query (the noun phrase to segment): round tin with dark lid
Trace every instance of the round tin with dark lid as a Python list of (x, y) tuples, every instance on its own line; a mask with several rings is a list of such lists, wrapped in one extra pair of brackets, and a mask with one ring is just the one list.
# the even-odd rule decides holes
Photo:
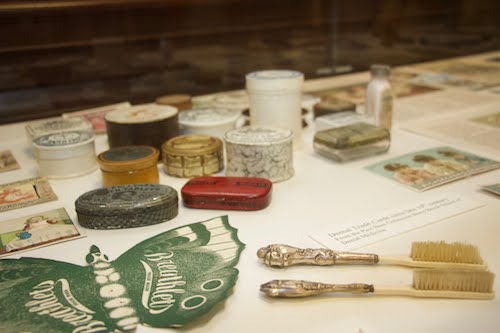
[(272, 184), (268, 179), (252, 177), (195, 177), (190, 180), (182, 187), (181, 192), (183, 202), (186, 207), (204, 209), (237, 210), (250, 211), (263, 209), (268, 206), (271, 200), (272, 190)]
[(81, 131), (70, 131), (48, 134), (39, 137), (33, 141), (33, 146), (36, 159), (37, 159), (40, 176), (46, 176), (50, 178), (66, 178), (75, 177), (89, 173), (97, 169), (97, 165), (95, 157), (95, 150), (94, 145), (95, 137), (93, 132), (88, 130)]
[(168, 95), (162, 96), (157, 98), (155, 102), (158, 104), (163, 105), (168, 105), (172, 106), (176, 108), (180, 111), (191, 109), (192, 105), (191, 98), (191, 96), (187, 94), (170, 94), (172, 95)]
[(177, 115), (178, 113), (177, 109), (171, 106), (152, 104), (143, 104), (124, 109), (117, 110), (110, 112), (105, 115), (107, 133), (109, 146), (112, 148), (116, 147), (134, 145), (143, 145), (152, 146), (161, 149), (161, 145), (167, 140), (178, 135), (179, 131), (178, 119)]
[(190, 178), (191, 177), (208, 175), (216, 173), (224, 169), (223, 146), (222, 141), (215, 137), (204, 135), (186, 135), (173, 138), (163, 144), (162, 148), (164, 167), (165, 172), (171, 176), (184, 177)]
[(122, 147), (113, 148), (98, 155), (97, 159), (101, 169), (103, 182), (103, 186), (111, 186), (127, 184), (155, 184), (159, 183), (159, 174), (157, 165), (159, 157), (159, 152), (156, 148), (148, 146), (124, 146)]
[(293, 146), (292, 141), (293, 135), (290, 129), (270, 127), (251, 127), (253, 126), (235, 129), (227, 132), (224, 138), (226, 144), (227, 164), (226, 175), (238, 177), (255, 177), (266, 178), (273, 182), (278, 182), (286, 180), (290, 178), (294, 175), (293, 161)]
[(152, 184), (134, 184), (126, 185), (114, 186), (90, 191), (80, 196), (75, 202), (75, 206), (78, 218), (79, 224), (86, 228), (97, 229), (113, 229), (137, 227), (151, 225), (168, 221), (177, 216), (178, 212), (178, 196), (176, 190), (166, 185)]

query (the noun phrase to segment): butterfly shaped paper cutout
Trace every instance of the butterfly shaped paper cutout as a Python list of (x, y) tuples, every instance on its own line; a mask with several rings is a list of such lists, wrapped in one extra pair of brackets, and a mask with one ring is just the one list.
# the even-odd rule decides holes
[(237, 238), (237, 230), (229, 225), (227, 216), (222, 216), (207, 221), (195, 223), (164, 232), (137, 244), (113, 261), (93, 245), (86, 259), (89, 266), (81, 266), (52, 260), (35, 258), (7, 259), (0, 260), (0, 332), (66, 332), (80, 333), (133, 331), (138, 324), (154, 327), (165, 327), (180, 326), (206, 313), (216, 304), (226, 298), (237, 278), (238, 270), (234, 268), (245, 245)]

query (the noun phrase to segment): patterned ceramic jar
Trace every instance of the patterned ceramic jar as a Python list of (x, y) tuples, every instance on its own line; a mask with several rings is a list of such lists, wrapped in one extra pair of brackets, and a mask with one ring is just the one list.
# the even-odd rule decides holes
[(219, 172), (224, 168), (223, 147), (222, 141), (218, 138), (204, 135), (187, 135), (173, 138), (166, 142), (162, 147), (164, 170), (169, 175), (179, 177), (191, 177), (209, 175)]
[(227, 132), (224, 138), (226, 144), (227, 166), (226, 175), (230, 176), (245, 177), (255, 177), (266, 178), (273, 182), (278, 182), (286, 180), (290, 178), (294, 175), (293, 161), (293, 146), (292, 141), (293, 135), (291, 130), (282, 128), (266, 127), (243, 127)]
[(94, 142), (95, 137), (92, 131), (74, 131), (55, 133), (44, 135), (38, 138), (33, 141), (34, 152), (38, 163), (39, 172), (40, 176), (46, 176), (50, 178), (66, 178), (75, 177), (89, 173), (97, 169), (98, 166), (96, 162)]

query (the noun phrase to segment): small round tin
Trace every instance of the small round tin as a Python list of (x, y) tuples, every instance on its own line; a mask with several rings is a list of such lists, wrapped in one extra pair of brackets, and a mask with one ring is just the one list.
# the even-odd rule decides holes
[(33, 142), (34, 153), (38, 163), (39, 172), (40, 176), (45, 176), (51, 178), (66, 178), (75, 177), (89, 173), (97, 169), (94, 143), (95, 137), (92, 131), (72, 131), (48, 134), (37, 138)]
[(222, 141), (218, 138), (204, 135), (187, 135), (173, 138), (163, 144), (162, 148), (164, 169), (167, 174), (178, 177), (191, 177), (209, 175), (219, 172), (224, 168), (223, 147)]
[(159, 157), (159, 152), (156, 148), (148, 146), (125, 146), (121, 147), (113, 148), (98, 155), (97, 159), (100, 166), (104, 186), (111, 186), (129, 184), (155, 184), (159, 183), (159, 174), (157, 165)]
[(191, 109), (192, 105), (191, 98), (191, 96), (187, 94), (170, 94), (172, 95), (167, 95), (159, 97), (155, 100), (156, 104), (164, 105), (168, 105), (172, 106), (176, 108), (180, 111)]
[(143, 104), (124, 109), (117, 110), (110, 112), (105, 115), (107, 133), (109, 146), (112, 148), (116, 147), (134, 145), (143, 145), (152, 146), (161, 149), (162, 143), (169, 139), (178, 135), (178, 113), (177, 109), (171, 106), (152, 104)]
[(278, 182), (286, 180), (290, 178), (294, 175), (293, 161), (293, 146), (292, 142), (293, 134), (290, 129), (267, 127), (244, 127), (226, 132), (224, 139), (226, 146), (227, 164), (226, 175), (230, 176), (245, 177), (255, 177), (266, 178), (273, 182)]
[(235, 128), (237, 120), (241, 117), (241, 112), (227, 109), (203, 108), (205, 109), (198, 109), (188, 110), (179, 114), (179, 122), (181, 133), (185, 135), (194, 134), (200, 134), (212, 136), (221, 137), (229, 130)]
[(46, 119), (33, 122), (30, 123), (25, 126), (26, 135), (30, 146), (34, 139), (47, 134), (71, 131), (92, 131), (93, 129), (91, 123), (83, 117), (79, 116), (78, 117), (64, 118), (59, 117)]
[(80, 196), (75, 202), (75, 206), (79, 224), (84, 227), (94, 229), (113, 229), (137, 227), (151, 225), (168, 221), (177, 216), (178, 212), (178, 196), (176, 190), (166, 185), (152, 184), (134, 184), (126, 185), (114, 186), (90, 191)]

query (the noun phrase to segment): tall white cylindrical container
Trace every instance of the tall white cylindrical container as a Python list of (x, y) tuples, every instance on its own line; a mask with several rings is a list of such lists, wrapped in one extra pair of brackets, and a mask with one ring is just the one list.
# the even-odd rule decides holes
[(265, 70), (248, 73), (246, 76), (246, 88), (249, 94), (250, 114), (250, 122), (252, 126), (267, 126), (287, 128), (293, 131), (293, 142), (294, 148), (300, 147), (302, 139), (301, 94), (304, 79), (304, 75), (301, 72), (288, 70)]

